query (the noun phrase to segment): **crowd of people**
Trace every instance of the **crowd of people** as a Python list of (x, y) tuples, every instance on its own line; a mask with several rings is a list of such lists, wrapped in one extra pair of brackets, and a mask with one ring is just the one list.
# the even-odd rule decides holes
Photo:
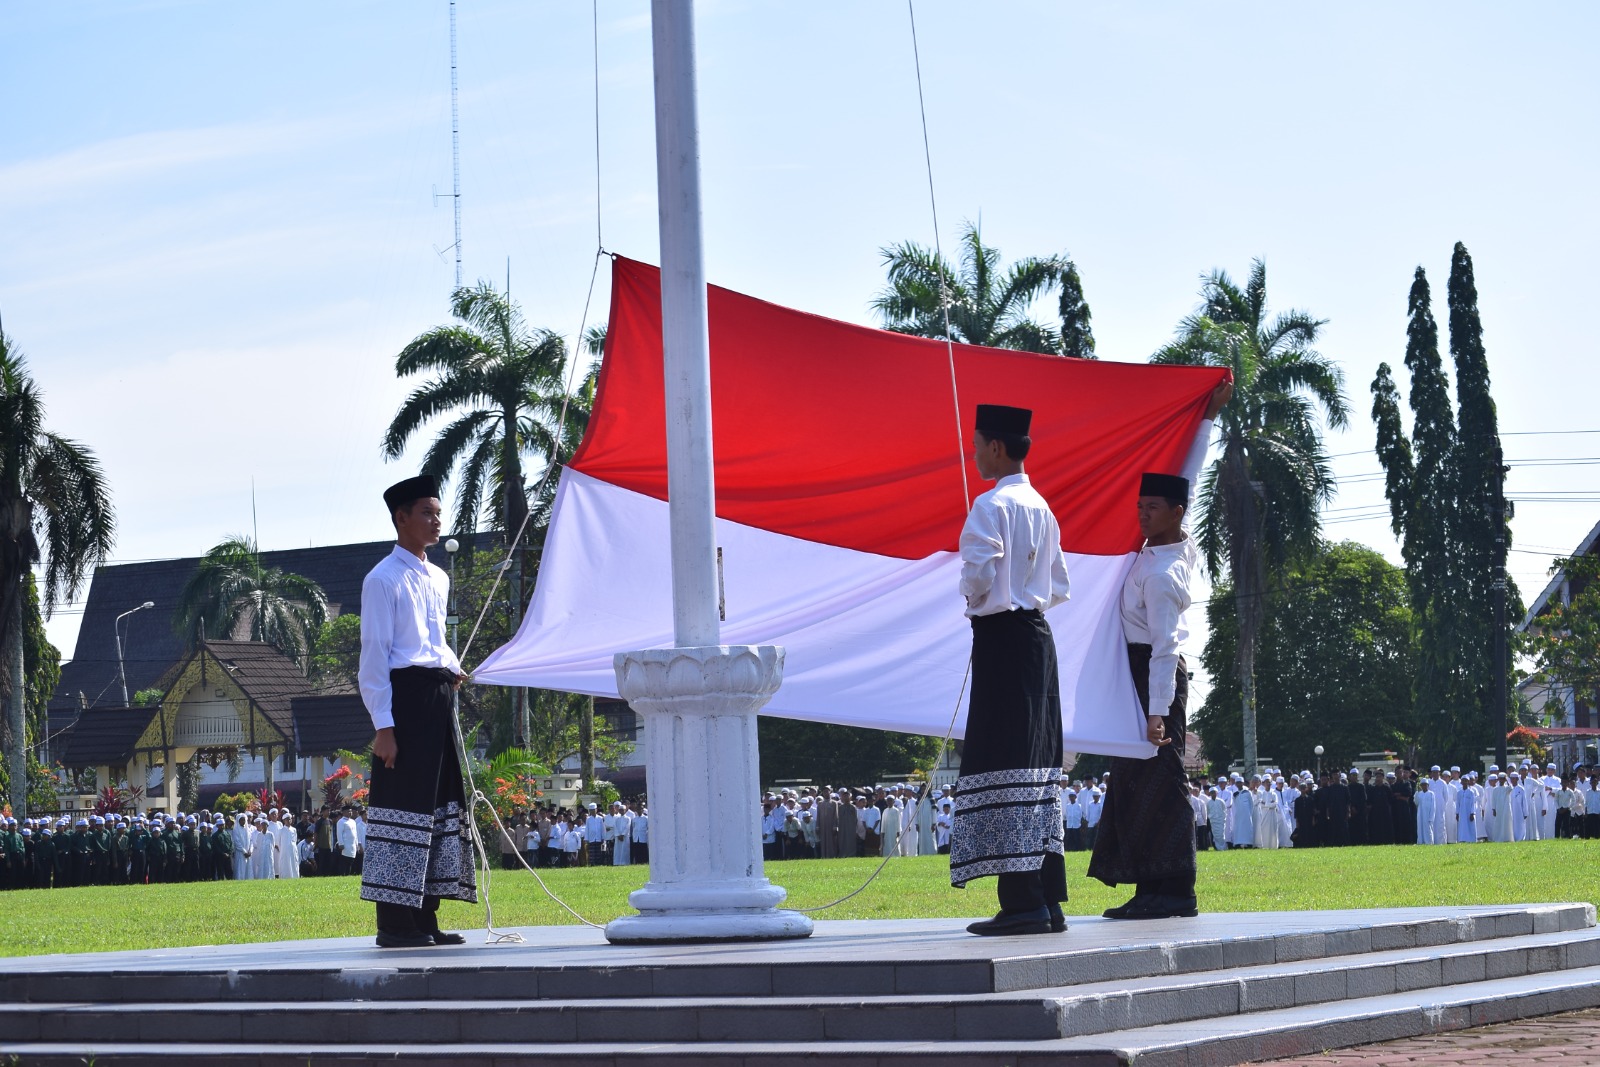
[(949, 852), (952, 817), (952, 797), (938, 788), (919, 798), (918, 787), (906, 785), (841, 788), (826, 785), (820, 788), (786, 789), (763, 795), (762, 839), (764, 855), (767, 860), (848, 858), (862, 856), (910, 856)]
[(1541, 769), (1528, 760), (1504, 770), (1492, 765), (1485, 773), (1433, 766), (1426, 772), (1402, 768), (1398, 771), (1358, 770), (1323, 774), (1319, 779), (1308, 771), (1287, 775), (1272, 769), (1247, 779), (1238, 773), (1192, 782), (1190, 799), (1199, 847), (1211, 849), (1313, 847), (1400, 844), (1444, 844), (1600, 837), (1600, 768), (1578, 767), (1563, 777), (1553, 762)]
[(285, 807), (236, 813), (232, 818), (205, 809), (194, 813), (116, 813), (3, 820), (0, 830), (0, 888), (15, 889), (259, 879), (359, 873), (367, 828), (360, 808), (350, 807), (295, 814)]
[[(1505, 770), (1492, 765), (1486, 774), (1436, 766), (1425, 772), (1407, 769), (1285, 774), (1270, 768), (1258, 775), (1191, 779), (1190, 789), (1197, 848), (1219, 850), (1395, 844), (1439, 844), (1600, 837), (1600, 767), (1578, 767), (1563, 777), (1552, 763), (1541, 769), (1526, 760)], [(294, 814), (286, 808), (235, 813), (116, 814), (3, 821), (0, 827), (0, 888), (15, 889), (360, 874), (367, 828), (362, 808), (351, 806)], [(768, 792), (762, 797), (761, 833), (767, 861), (949, 853), (954, 792), (903, 785), (836, 788), (830, 785)], [(498, 837), (503, 867), (513, 869), (520, 859), (535, 868), (644, 865), (649, 862), (649, 808), (639, 799), (569, 808), (552, 805), (514, 814)], [(1070, 852), (1093, 850), (1110, 774), (1071, 781), (1062, 791), (1065, 849)]]
[(594, 802), (575, 808), (550, 805), (516, 813), (498, 830), (502, 868), (510, 870), (519, 866), (519, 857), (531, 867), (542, 868), (644, 864), (649, 861), (649, 814), (643, 801), (613, 801), (603, 814)]

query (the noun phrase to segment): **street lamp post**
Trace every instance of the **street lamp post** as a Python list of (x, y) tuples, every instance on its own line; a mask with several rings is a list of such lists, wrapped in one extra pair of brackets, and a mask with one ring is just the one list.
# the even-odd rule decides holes
[(452, 651), (459, 653), (459, 620), (455, 576), (455, 563), (460, 544), (456, 538), (449, 538), (443, 544), (448, 557), (450, 582), (446, 624), (450, 627)]
[(129, 706), (130, 700), (125, 673), (123, 647), (120, 631), (120, 624), (123, 619), (139, 611), (154, 608), (154, 602), (147, 601), (137, 607), (121, 614), (114, 619), (114, 635), (116, 639), (116, 644), (119, 668), (119, 676), (124, 704), (124, 707)]
[(1319, 744), (1314, 747), (1313, 751), (1317, 761), (1317, 777), (1320, 783), (1322, 762), (1322, 757), (1325, 751), (1324, 746)]

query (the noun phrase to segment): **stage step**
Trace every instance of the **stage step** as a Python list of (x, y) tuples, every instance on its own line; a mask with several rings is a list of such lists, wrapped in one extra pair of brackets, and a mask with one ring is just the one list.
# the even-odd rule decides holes
[(1581, 931), (1488, 940), (1438, 948), (1396, 950), (1281, 964), (995, 994), (873, 997), (745, 998), (655, 998), (518, 1002), (498, 1000), (240, 1003), (0, 1004), (0, 1043), (68, 1040), (87, 1033), (117, 1043), (156, 1039), (172, 1042), (269, 1041), (290, 1032), (300, 1040), (429, 1044), (467, 1042), (573, 1043), (634, 1041), (790, 1041), (1043, 1040), (1235, 1015), (1498, 979), (1600, 966), (1600, 930)]
[(525, 931), (534, 943), (516, 948), (437, 949), (374, 968), (372, 957), (391, 958), (354, 940), (0, 961), (0, 1053), (24, 1064), (173, 1062), (301, 1065), (384, 1057), (403, 1063), (744, 1064), (995, 1064), (1230, 1063), (1600, 1005), (1600, 936), (1590, 904), (1203, 917), (1136, 924), (1077, 919), (1068, 934), (1012, 939), (972, 939), (951, 922), (825, 922), (807, 942), (734, 945), (613, 948), (570, 928)]

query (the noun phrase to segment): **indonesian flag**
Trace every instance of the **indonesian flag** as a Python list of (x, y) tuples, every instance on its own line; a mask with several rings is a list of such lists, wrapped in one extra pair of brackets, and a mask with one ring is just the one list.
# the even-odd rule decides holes
[[(833, 321), (711, 286), (708, 293), (718, 543), (724, 564), (725, 644), (779, 644), (787, 649), (783, 683), (763, 714), (940, 736), (955, 718), (955, 737), (964, 736), (965, 709), (960, 700), (970, 649), (970, 629), (958, 591), (958, 545), (969, 497), (987, 489), (970, 458), (971, 427), (978, 402), (1022, 406), (1034, 410), (1027, 472), (1060, 521), (1072, 598), (1048, 613), (1059, 650), (1065, 749), (1137, 757), (1150, 755), (1127, 663), (1118, 605), (1121, 583), (1140, 546), (1135, 507), (1140, 474), (1196, 468), (1206, 442), (1196, 440), (1209, 395), (1226, 371), (1072, 359), (963, 345), (954, 346), (954, 384), (946, 343)], [(534, 597), (518, 634), (472, 672), (476, 681), (615, 697), (614, 653), (673, 644), (659, 270), (617, 257), (605, 355), (587, 434), (560, 479)]]

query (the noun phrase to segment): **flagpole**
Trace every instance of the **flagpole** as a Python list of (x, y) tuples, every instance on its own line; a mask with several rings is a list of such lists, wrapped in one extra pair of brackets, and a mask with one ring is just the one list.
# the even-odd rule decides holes
[(665, 399), (675, 648), (618, 653), (614, 659), (619, 693), (642, 718), (649, 789), (650, 881), (628, 898), (640, 914), (619, 918), (606, 926), (606, 938), (615, 943), (792, 939), (810, 935), (813, 922), (801, 913), (777, 909), (787, 894), (763, 874), (756, 717), (781, 683), (784, 650), (774, 646), (721, 646), (706, 285), (703, 254), (692, 0), (652, 0)]

